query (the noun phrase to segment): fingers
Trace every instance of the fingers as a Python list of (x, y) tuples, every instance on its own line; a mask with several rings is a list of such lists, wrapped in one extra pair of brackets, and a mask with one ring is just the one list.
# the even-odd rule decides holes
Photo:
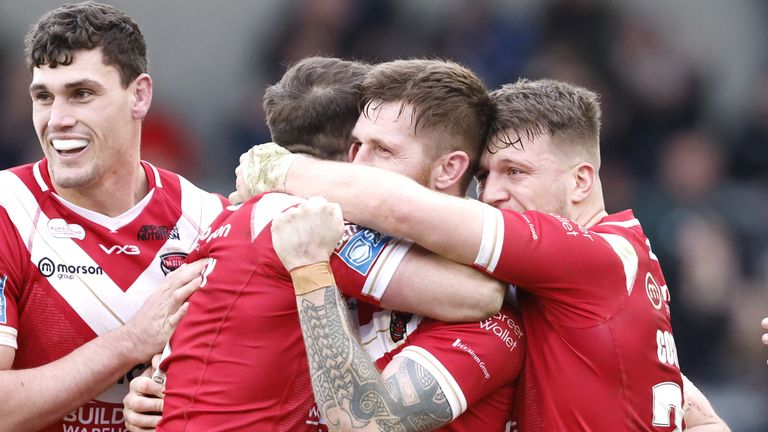
[[(129, 387), (129, 393), (124, 399), (124, 404), (128, 407), (128, 400), (130, 397), (130, 407), (134, 409), (141, 408), (141, 411), (152, 411), (157, 412), (162, 410), (162, 399), (164, 395), (165, 386), (156, 382), (149, 376), (144, 376), (143, 374), (131, 380)], [(142, 396), (145, 400), (137, 401), (135, 396)]]
[(139, 432), (154, 431), (161, 419), (161, 415), (149, 412), (146, 414), (129, 409), (125, 409), (123, 413), (127, 429), (132, 432)]
[(204, 258), (191, 263), (186, 263), (166, 276), (165, 284), (166, 288), (174, 291), (179, 288), (182, 287), (192, 281), (197, 277), (201, 275), (208, 260)]
[(168, 322), (172, 332), (175, 329), (183, 318), (187, 313), (189, 309), (189, 303), (185, 302), (178, 310), (169, 317)]
[(180, 306), (187, 301), (191, 294), (195, 292), (200, 286), (202, 282), (202, 277), (199, 275), (194, 279), (182, 286), (175, 290), (172, 295), (174, 304)]
[(761, 324), (764, 329), (768, 330), (768, 317), (763, 319)]
[(329, 256), (336, 246), (343, 232), (344, 228), (340, 207), (336, 204), (327, 202), (324, 198), (312, 197), (298, 206), (286, 211), (274, 219), (272, 225), (272, 240), (275, 251), (283, 264), (288, 270), (305, 265), (328, 260)]
[(159, 366), (162, 359), (163, 358), (161, 353), (158, 353), (152, 357), (151, 363), (151, 367), (146, 370), (150, 371), (148, 376), (151, 376), (154, 371), (154, 370), (158, 369)]
[(160, 421), (163, 408), (163, 395), (164, 387), (156, 383), (150, 378), (143, 375), (133, 379), (130, 384), (130, 391), (123, 400), (124, 408), (124, 416), (127, 427), (129, 431), (149, 431), (154, 429)]

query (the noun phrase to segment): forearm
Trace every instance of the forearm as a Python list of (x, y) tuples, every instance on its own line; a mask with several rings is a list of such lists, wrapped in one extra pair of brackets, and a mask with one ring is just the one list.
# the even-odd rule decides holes
[(705, 432), (730, 432), (730, 428), (727, 425), (716, 413), (710, 402), (702, 392), (684, 375), (683, 376), (685, 405), (684, 410), (684, 417), (686, 425), (686, 431)]
[[(348, 319), (345, 303), (335, 287), (330, 286), (296, 298), (310, 367), (313, 388), (318, 406), (331, 430), (373, 431), (393, 427), (398, 430), (428, 430), (424, 426), (437, 427), (451, 420), (451, 411), (446, 405), (438, 407), (436, 414), (433, 400), (445, 400), (435, 379), (415, 383), (409, 380), (421, 372), (416, 362), (404, 362), (388, 380), (390, 384), (388, 388), (382, 375), (360, 345)], [(405, 388), (412, 390), (407, 398), (401, 391)], [(418, 399), (425, 394), (430, 394), (423, 401)], [(428, 418), (428, 424), (423, 423)]]
[(381, 306), (388, 309), (410, 312), (447, 322), (467, 322), (483, 320), (497, 313), (503, 301), (506, 290), (505, 285), (470, 267), (456, 263), (431, 253), (414, 244), (398, 267), (380, 301)]
[(120, 329), (99, 337), (77, 349), (68, 355), (54, 362), (33, 369), (0, 371), (0, 394), (11, 395), (5, 398), (0, 405), (0, 431), (37, 430), (65, 416), (105, 390), (129, 370), (146, 359), (139, 358), (134, 354), (135, 350), (122, 334)]
[(300, 158), (295, 161), (289, 170), (285, 185), (286, 192), (303, 197), (322, 196), (330, 201), (339, 203), (346, 219), (393, 236), (410, 239), (436, 253), (463, 264), (473, 264), (479, 248), (483, 226), (483, 204), (434, 192), (399, 174), (375, 168), (350, 164), (319, 161), (307, 158)]

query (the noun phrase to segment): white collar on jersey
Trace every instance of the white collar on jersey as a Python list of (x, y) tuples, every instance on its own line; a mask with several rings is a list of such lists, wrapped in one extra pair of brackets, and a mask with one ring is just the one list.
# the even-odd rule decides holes
[[(115, 231), (133, 221), (144, 209), (148, 204), (152, 197), (155, 189), (153, 187), (143, 199), (131, 208), (122, 214), (115, 217), (110, 217), (102, 214), (76, 205), (68, 201), (54, 192), (50, 191), (53, 196), (63, 205), (75, 213), (95, 223), (105, 227), (111, 231)], [(34, 176), (43, 192), (51, 190), (43, 179), (40, 169), (40, 162), (38, 161), (33, 168)], [(147, 163), (154, 175), (155, 179), (155, 188), (162, 188), (162, 183), (157, 169), (151, 164)]]

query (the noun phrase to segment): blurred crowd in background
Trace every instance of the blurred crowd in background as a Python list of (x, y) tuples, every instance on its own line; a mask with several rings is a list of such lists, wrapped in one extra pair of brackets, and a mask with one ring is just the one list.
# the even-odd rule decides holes
[[(612, 1), (560, 0), (543, 2), (534, 14), (518, 15), (503, 2), (482, 0), (419, 2), (368, 0), (293, 0), (275, 7), (271, 37), (256, 37), (257, 50), (242, 53), (243, 67), (252, 74), (241, 98), (231, 99), (231, 109), (216, 122), (216, 146), (205, 144), (213, 133), (198, 132), (179, 106), (157, 97), (144, 127), (144, 158), (226, 194), (238, 155), (256, 143), (270, 141), (261, 105), (263, 87), (278, 80), (287, 65), (308, 55), (331, 55), (377, 62), (410, 57), (439, 57), (453, 59), (473, 69), (491, 89), (523, 77), (534, 79), (548, 77), (583, 85), (600, 93), (603, 107), (602, 178), (609, 212), (632, 207), (643, 224), (665, 272), (672, 297), (671, 306), (676, 343), (683, 372), (701, 387), (734, 431), (768, 431), (768, 351), (760, 342), (760, 319), (768, 314), (768, 62), (763, 77), (750, 84), (750, 92), (727, 116), (712, 108), (711, 71), (699, 64), (666, 33), (658, 32), (659, 23), (647, 15), (629, 13)], [(36, 160), (40, 154), (31, 121), (27, 70), (5, 51), (18, 44), (21, 36), (0, 31), (0, 169)], [(756, 0), (754, 9), (768, 19), (768, 6)], [(765, 61), (768, 48), (753, 54)], [(164, 60), (153, 57), (150, 38), (150, 57), (155, 64)], [(211, 166), (212, 154), (222, 164)], [(729, 29), (714, 27), (710, 31), (725, 32)]]

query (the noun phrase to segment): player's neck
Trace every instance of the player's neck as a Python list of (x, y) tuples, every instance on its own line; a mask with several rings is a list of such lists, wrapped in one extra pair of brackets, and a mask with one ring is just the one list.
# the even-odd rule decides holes
[(588, 228), (595, 225), (606, 216), (608, 215), (601, 193), (593, 194), (579, 205), (575, 212), (573, 220), (582, 226)]
[(101, 178), (92, 185), (82, 187), (65, 189), (54, 185), (57, 194), (67, 201), (77, 206), (111, 217), (116, 217), (129, 210), (146, 196), (149, 191), (149, 184), (144, 170), (141, 164), (136, 164), (135, 168), (123, 170)]

